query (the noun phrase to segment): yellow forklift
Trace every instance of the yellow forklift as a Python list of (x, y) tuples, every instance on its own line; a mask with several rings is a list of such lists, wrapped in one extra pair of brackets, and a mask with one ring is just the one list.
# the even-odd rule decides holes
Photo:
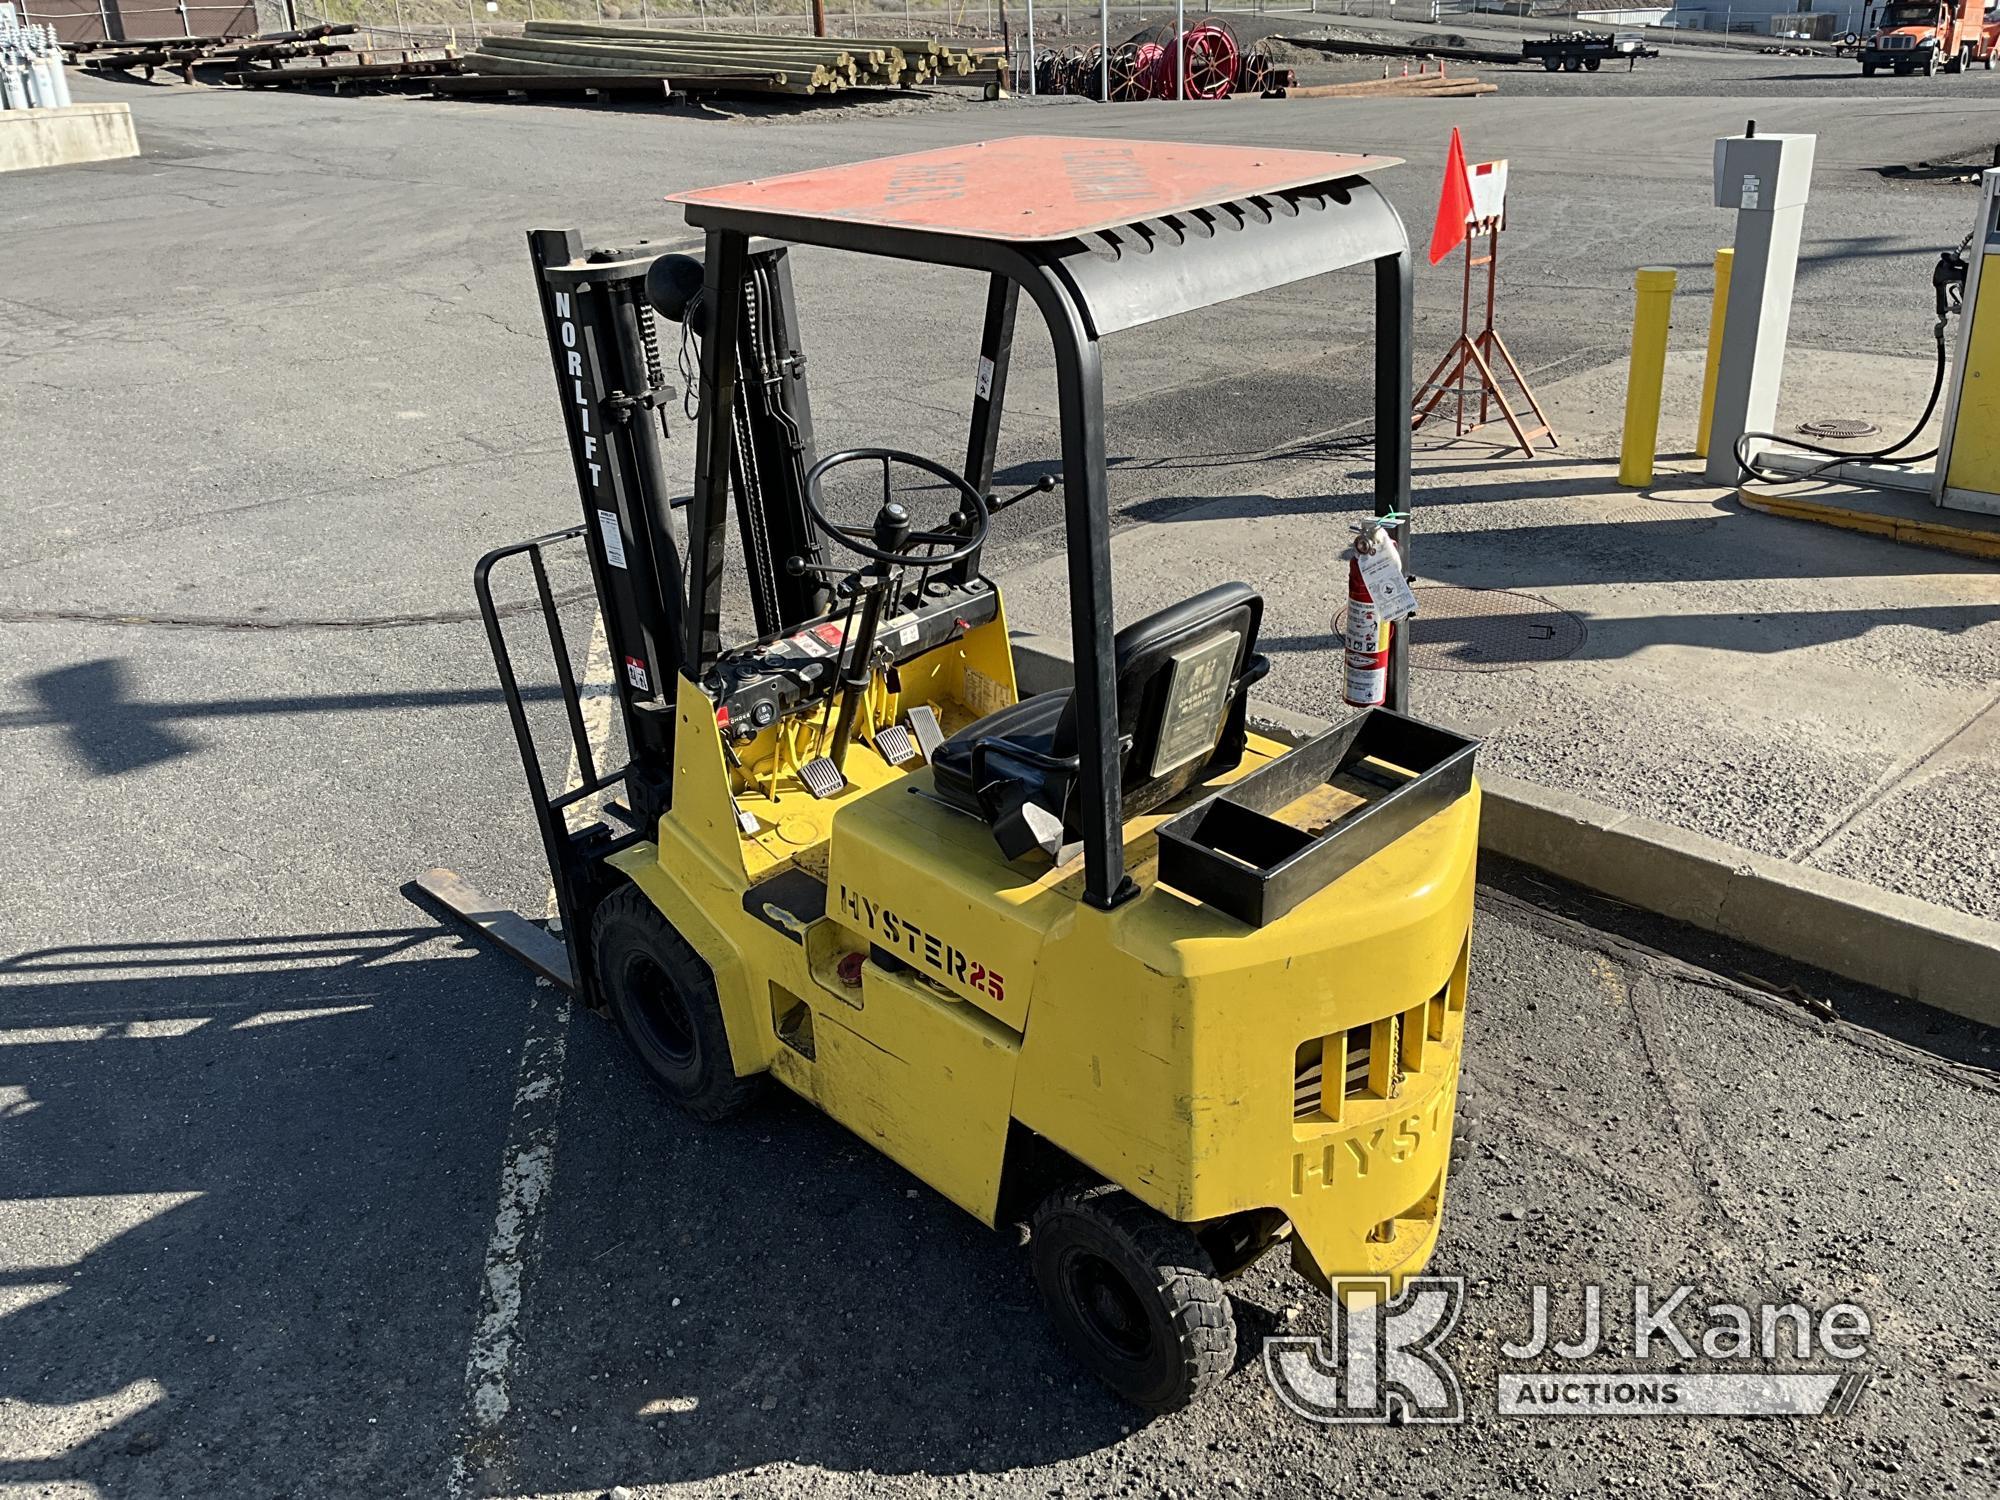
[[(1057, 1329), (1081, 1361), (1125, 1399), (1154, 1412), (1185, 1406), (1233, 1366), (1237, 1326), (1223, 1284), (1286, 1239), (1296, 1269), (1320, 1285), (1420, 1272), (1437, 1242), (1459, 1077), (1478, 815), (1472, 741), (1407, 716), (1408, 654), (1397, 630), (1386, 701), (1295, 745), (1252, 730), (1262, 597), (1242, 582), (1208, 581), (1183, 602), (1115, 629), (1100, 354), (1108, 334), (1347, 267), (1373, 268), (1376, 511), (1408, 550), (1411, 265), (1402, 223), (1366, 174), (1389, 160), (1313, 152), (1023, 136), (681, 194), (703, 255), (588, 249), (572, 230), (529, 237), (585, 518), (584, 523), (486, 556), (475, 579), (561, 909), (561, 943), (438, 870), (419, 883), (619, 1025), (650, 1074), (696, 1119), (734, 1114), (775, 1078), (988, 1225), (1027, 1221), (1033, 1274)], [(982, 273), (989, 285), (964, 469), (888, 447), (816, 452), (788, 257), (803, 245)], [(1074, 686), (1020, 697), (1000, 589), (979, 568), (993, 515), (1056, 490), (1066, 523)], [(1054, 345), (1062, 476), (996, 497), (992, 472), (1020, 294), (1042, 315)], [(493, 593), (499, 566), (530, 570), (547, 626), (576, 772), (569, 788), (550, 789)], [(595, 764), (546, 555), (582, 546), (594, 578), (629, 763)], [(677, 500), (662, 458), (671, 391), (660, 358), (660, 319), (697, 351), (694, 490)], [(725, 589), (732, 528), (745, 587)], [(1338, 538), (1317, 567), (1337, 579)]]

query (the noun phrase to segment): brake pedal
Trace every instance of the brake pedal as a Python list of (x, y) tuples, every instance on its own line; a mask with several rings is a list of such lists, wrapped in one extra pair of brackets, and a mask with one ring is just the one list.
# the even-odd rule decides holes
[(819, 756), (805, 763), (800, 772), (801, 779), (810, 793), (817, 798), (823, 800), (836, 794), (845, 788), (847, 781), (843, 774), (834, 764), (832, 760), (824, 756)]
[(944, 743), (945, 737), (934, 710), (928, 704), (911, 707), (907, 715), (908, 723), (926, 762), (931, 762), (936, 750)]
[(874, 737), (875, 747), (892, 766), (900, 766), (916, 758), (919, 747), (908, 729), (901, 725), (890, 725), (877, 731)]

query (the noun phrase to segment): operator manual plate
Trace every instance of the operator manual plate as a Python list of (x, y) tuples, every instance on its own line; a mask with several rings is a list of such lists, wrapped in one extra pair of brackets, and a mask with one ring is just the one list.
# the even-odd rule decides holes
[(1242, 645), (1242, 636), (1234, 631), (1218, 634), (1173, 654), (1171, 675), (1165, 697), (1155, 753), (1148, 774), (1156, 778), (1212, 752), (1219, 736), (1234, 663)]
[[(1147, 219), (1363, 174), (1399, 164), (1399, 158), (1344, 153), (1045, 136), (1016, 136), (671, 194), (666, 200), (698, 208), (838, 221), (1007, 241), (1064, 239)], [(690, 212), (691, 224), (706, 220)]]

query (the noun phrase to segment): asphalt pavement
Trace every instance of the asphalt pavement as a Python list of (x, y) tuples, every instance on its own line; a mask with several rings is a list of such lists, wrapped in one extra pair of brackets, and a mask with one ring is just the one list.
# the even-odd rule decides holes
[[(569, 521), (574, 504), (526, 267), (524, 229), (573, 223), (601, 242), (680, 236), (660, 196), (673, 188), (1022, 129), (1367, 148), (1413, 159), (1384, 180), (1408, 220), (1426, 225), (1447, 125), (1516, 160), (1519, 344), (1532, 373), (1590, 369), (1618, 357), (1631, 265), (1678, 263), (1697, 281), (1725, 224), (1705, 203), (1708, 139), (1740, 125), (1740, 101), (1489, 98), (1478, 106), (1241, 103), (1208, 114), (1056, 104), (716, 120), (629, 111), (225, 94), (87, 82), (79, 95), (133, 99), (144, 157), (7, 180), (0, 240), (0, 479), (12, 524), (0, 555), (0, 724), (11, 781), (0, 885), (0, 1469), (0, 1495), (19, 1496), (578, 1494), (651, 1486), (686, 1494), (1561, 1493), (1981, 1494), (2000, 1461), (1990, 1162), (2000, 1123), (1990, 1035), (1618, 913), (1504, 871), (1482, 898), (1471, 1031), (1481, 1134), (1453, 1184), (1436, 1271), (1468, 1278), (1472, 1308), (1459, 1346), (1473, 1411), (1464, 1428), (1315, 1428), (1288, 1414), (1249, 1365), (1204, 1409), (1144, 1425), (1080, 1379), (1045, 1334), (1018, 1251), (795, 1104), (698, 1131), (650, 1091), (613, 1033), (411, 904), (400, 889), (422, 867), (445, 863), (521, 910), (542, 911), (546, 884), (467, 584), (480, 551)], [(1521, 1330), (1529, 1284), (1635, 1281), (1863, 1304), (1877, 1318), (1876, 1379), (1852, 1415), (1811, 1424), (1497, 1418), (1494, 1343)], [(1121, 509), (1207, 500), (1244, 481), (1231, 465), (1159, 462), (1177, 453), (1245, 457), (1364, 413), (1366, 284), (1338, 279), (1215, 320), (1133, 334), (1111, 376)], [(2000, 129), (2000, 104), (1869, 98), (1854, 108), (1760, 99), (1760, 127), (1820, 129), (1822, 170), (1795, 341), (1900, 353), (1908, 333), (1878, 305), (1959, 234), (1971, 200), (1947, 184), (1885, 185), (1875, 167), (1976, 149)], [(970, 391), (979, 286), (828, 255), (799, 265), (821, 441), (952, 443)], [(1274, 1259), (1239, 1283), (1245, 1326), (1323, 1328), (1325, 1308)], [(1006, 465), (1033, 468), (1051, 436), (1046, 346), (1027, 341)], [(1025, 505), (990, 555), (1000, 578), (1058, 545)], [(1455, 313), (1455, 281), (1425, 277), (1420, 341)], [(476, 1399), (498, 1373), (505, 1413), (474, 1441)], [(484, 1315), (498, 1265), (503, 1339)]]

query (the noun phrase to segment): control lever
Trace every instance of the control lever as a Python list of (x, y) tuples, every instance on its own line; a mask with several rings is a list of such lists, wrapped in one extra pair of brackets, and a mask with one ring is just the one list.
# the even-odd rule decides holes
[[(986, 509), (989, 516), (1032, 496), (1052, 492), (1060, 481), (1055, 476), (1044, 475), (1025, 488), (1010, 496), (1000, 499), (988, 499)], [(966, 518), (964, 510), (954, 512), (948, 523), (948, 529), (956, 530), (961, 528)]]
[(989, 513), (1004, 509), (1034, 495), (1050, 493), (1056, 488), (1059, 481), (1054, 475), (1043, 475), (1027, 487), (1011, 496), (1002, 499), (989, 501)]

